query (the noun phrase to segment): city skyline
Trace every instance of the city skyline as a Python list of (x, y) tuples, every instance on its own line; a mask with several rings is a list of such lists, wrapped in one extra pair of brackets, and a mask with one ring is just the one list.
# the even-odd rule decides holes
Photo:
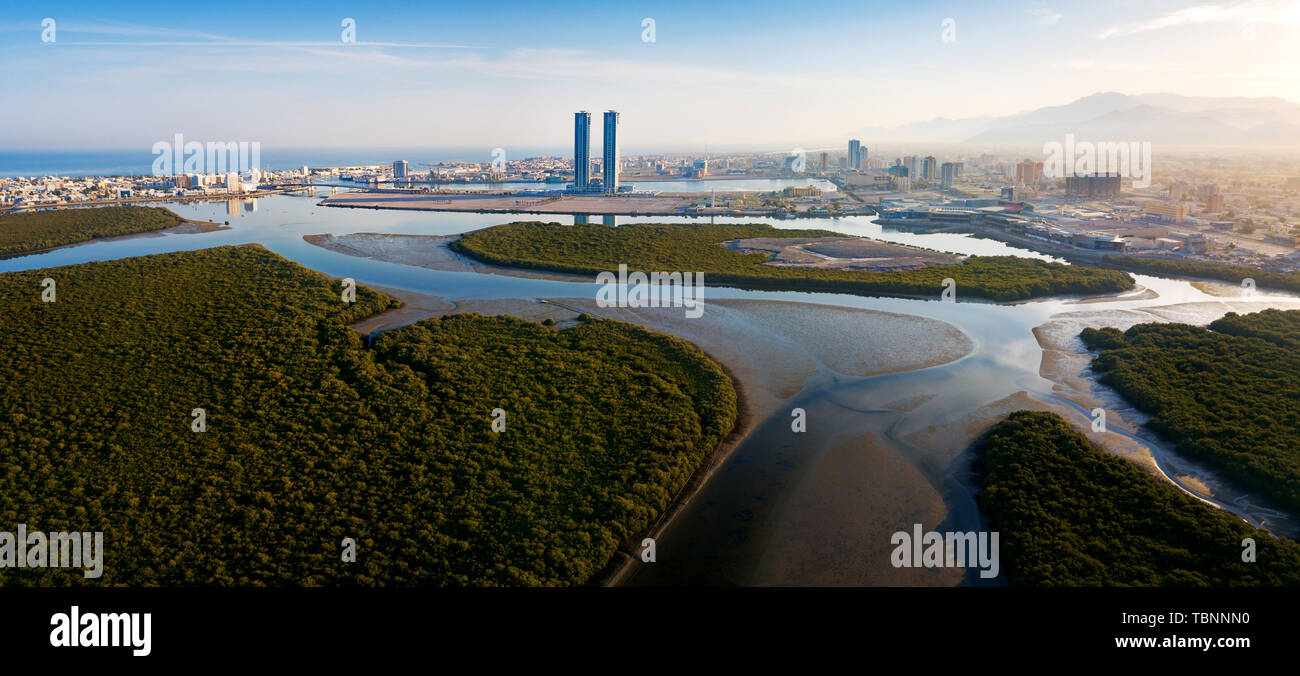
[[(0, 58), (18, 95), (0, 114), (0, 148), (119, 148), (146, 145), (180, 130), (195, 138), (245, 138), (283, 147), (488, 145), (565, 145), (567, 140), (551, 121), (578, 107), (621, 110), (638, 118), (638, 144), (681, 148), (836, 142), (863, 127), (889, 127), (932, 119), (1007, 115), (1107, 91), (1300, 99), (1299, 46), (1287, 37), (1300, 22), (1300, 10), (1291, 3), (1260, 0), (1212, 5), (1172, 2), (1147, 3), (1138, 11), (1117, 2), (1082, 13), (1082, 3), (1003, 2), (979, 11), (933, 1), (897, 6), (815, 2), (794, 17), (758, 5), (697, 6), (671, 2), (633, 9), (573, 6), (555, 9), (506, 2), (498, 8), (521, 18), (504, 25), (490, 14), (464, 8), (414, 9), (398, 17), (369, 17), (363, 9), (343, 3), (314, 4), (311, 11), (257, 7), (257, 21), (236, 4), (214, 8), (139, 5), (110, 12), (82, 2), (54, 5), (0, 22)], [(1003, 94), (1008, 77), (1031, 84), (1012, 100)], [(54, 42), (41, 43), (42, 21), (54, 18)], [(343, 44), (344, 19), (352, 19), (355, 43)], [(576, 29), (582, 36), (575, 46), (559, 38)], [(238, 97), (224, 87), (234, 78), (240, 82)]]

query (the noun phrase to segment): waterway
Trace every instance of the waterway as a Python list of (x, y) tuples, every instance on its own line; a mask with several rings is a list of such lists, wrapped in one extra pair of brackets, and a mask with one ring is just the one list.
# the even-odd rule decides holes
[[(709, 288), (708, 299), (757, 299), (857, 308), (933, 318), (956, 326), (975, 346), (969, 355), (941, 366), (871, 377), (852, 377), (826, 364), (778, 409), (760, 420), (699, 493), (658, 536), (656, 563), (636, 565), (630, 584), (934, 584), (998, 584), (949, 570), (895, 569), (888, 564), (889, 534), (921, 522), (927, 530), (982, 530), (983, 525), (965, 475), (971, 435), (1010, 409), (1038, 406), (1086, 422), (1094, 404), (1106, 409), (1116, 447), (1150, 463), (1185, 489), (1280, 534), (1296, 535), (1297, 525), (1284, 514), (1175, 453), (1139, 426), (1144, 418), (1078, 366), (1082, 350), (1074, 337), (1081, 326), (1127, 326), (1139, 321), (1209, 322), (1230, 310), (1247, 312), (1269, 307), (1300, 310), (1300, 298), (1292, 294), (1257, 292), (1251, 299), (1213, 296), (1184, 281), (1136, 274), (1143, 291), (1082, 303), (1068, 297), (1005, 305), (977, 302), (928, 300)], [(96, 242), (0, 261), (0, 272), (254, 242), (322, 274), (459, 301), (478, 299), (594, 298), (595, 283), (435, 270), (344, 255), (304, 242), (303, 235), (369, 233), (452, 235), (512, 220), (571, 222), (573, 217), (345, 209), (318, 206), (317, 197), (288, 195), (224, 202), (165, 204), (184, 218), (230, 224), (228, 229), (195, 234), (156, 234)], [(916, 234), (887, 230), (868, 217), (787, 220), (725, 219), (729, 222), (771, 222), (778, 228), (819, 228), (966, 255), (1049, 256), (962, 234)], [(807, 432), (796, 434), (790, 428), (791, 408), (807, 411)], [(619, 223), (692, 221), (686, 218), (620, 217)], [(1084, 383), (1073, 394), (1062, 388), (1062, 373)], [(1064, 368), (1048, 357), (1075, 352)], [(1036, 330), (1059, 348), (1045, 351)], [(793, 309), (790, 322), (803, 321)]]

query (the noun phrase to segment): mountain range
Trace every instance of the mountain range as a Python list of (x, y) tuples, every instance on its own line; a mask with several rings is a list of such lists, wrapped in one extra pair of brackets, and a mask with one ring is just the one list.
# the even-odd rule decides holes
[(1041, 144), (1053, 140), (1063, 140), (1067, 132), (1079, 140), (1143, 141), (1175, 145), (1300, 145), (1300, 104), (1273, 97), (1192, 97), (1169, 93), (1130, 95), (1114, 92), (1094, 93), (1064, 105), (1050, 106), (1006, 116), (951, 119), (940, 118), (893, 127), (869, 127), (854, 131), (852, 135), (869, 143), (884, 141), (914, 141), (995, 145)]

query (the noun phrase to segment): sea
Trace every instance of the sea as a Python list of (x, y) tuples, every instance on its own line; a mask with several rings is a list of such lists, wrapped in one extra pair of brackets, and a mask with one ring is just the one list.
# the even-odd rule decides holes
[[(424, 170), (424, 165), (445, 162), (488, 162), (494, 159), (493, 148), (484, 146), (438, 147), (350, 147), (328, 148), (284, 148), (262, 145), (260, 156), (262, 171), (271, 171), (298, 169), (305, 165), (311, 168), (371, 165), (389, 165), (397, 160), (406, 160), (414, 171)], [(21, 149), (0, 149), (0, 177), (85, 176), (130, 176), (151, 175), (155, 156), (150, 147), (136, 147), (127, 149), (106, 150), (58, 149), (35, 150)], [(505, 148), (507, 161), (536, 157), (572, 157), (573, 146), (509, 146)], [(628, 146), (620, 149), (624, 157), (648, 154), (661, 154), (668, 151)]]
[[(492, 161), (492, 147), (389, 147), (292, 149), (261, 146), (261, 170), (270, 171), (297, 169), (301, 167), (327, 167), (390, 164), (397, 160), (407, 160), (415, 171), (421, 170), (423, 163)], [(129, 176), (150, 175), (155, 157), (148, 146), (128, 149), (106, 150), (0, 150), (0, 177), (83, 176)], [(572, 148), (560, 146), (507, 147), (507, 160), (535, 157), (563, 157), (572, 155)]]

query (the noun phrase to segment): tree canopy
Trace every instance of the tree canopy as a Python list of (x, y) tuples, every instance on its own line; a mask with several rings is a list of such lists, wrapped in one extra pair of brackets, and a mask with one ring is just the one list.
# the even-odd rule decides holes
[[(609, 561), (620, 541), (649, 525), (736, 421), (736, 393), (722, 369), (689, 343), (624, 323), (595, 320), (561, 331), (516, 318), (455, 314), (384, 333), (369, 348), (347, 324), (399, 304), (383, 294), (357, 286), (355, 303), (341, 302), (341, 284), (256, 246), (239, 246), (0, 274), (0, 523), (48, 531), (105, 531), (106, 562), (101, 580), (84, 581), (79, 570), (0, 568), (0, 585), (570, 585), (586, 582)], [(40, 280), (57, 280), (57, 302), (42, 303)], [(342, 562), (342, 539), (356, 541), (356, 563)], [(191, 413), (205, 410), (206, 432), (193, 432)], [(504, 431), (493, 431), (494, 409), (503, 410)]]
[(0, 257), (29, 253), (99, 238), (141, 233), (169, 228), (184, 222), (181, 217), (165, 208), (140, 206), (109, 206), (105, 207), (43, 210), (0, 215)]
[[(977, 463), (982, 491), (976, 500), (1000, 538), (1001, 567), (1014, 586), (1300, 586), (1300, 544), (1268, 534), (1234, 515), (1219, 510), (1150, 475), (1131, 462), (1098, 449), (1057, 414), (1019, 410), (995, 426), (981, 439)], [(1243, 561), (1245, 538), (1255, 540), (1255, 561)]]

